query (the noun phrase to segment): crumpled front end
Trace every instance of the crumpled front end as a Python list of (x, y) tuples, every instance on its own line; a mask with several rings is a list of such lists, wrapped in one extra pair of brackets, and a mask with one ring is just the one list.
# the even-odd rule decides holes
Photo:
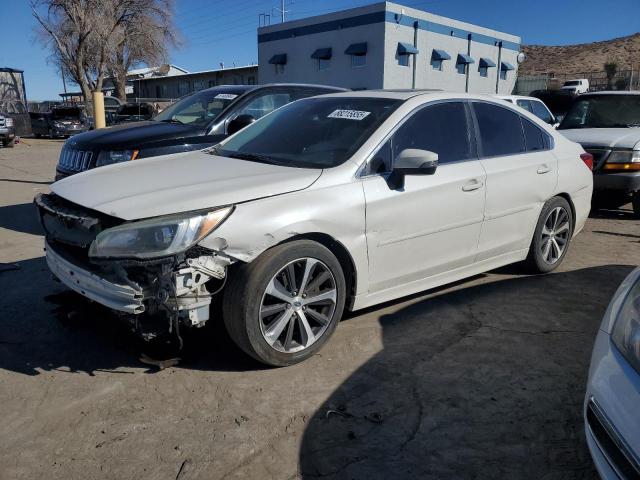
[(91, 300), (111, 309), (131, 322), (147, 340), (167, 332), (179, 333), (181, 327), (202, 327), (209, 319), (209, 309), (213, 292), (218, 292), (224, 283), (227, 267), (233, 260), (222, 253), (195, 246), (182, 253), (162, 258), (146, 260), (124, 259), (112, 259), (98, 260), (90, 258), (89, 250), (98, 233), (126, 222), (74, 204), (54, 194), (39, 194), (34, 201), (38, 209), (41, 222), (46, 233), (45, 249), (48, 266), (55, 277), (69, 288)]

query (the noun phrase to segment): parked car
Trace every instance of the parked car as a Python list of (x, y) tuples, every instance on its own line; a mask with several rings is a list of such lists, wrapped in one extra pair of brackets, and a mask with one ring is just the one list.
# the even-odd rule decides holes
[(87, 131), (83, 108), (78, 106), (61, 106), (52, 108), (51, 112), (42, 113), (30, 112), (33, 134), (38, 137), (45, 136), (50, 138), (65, 137), (69, 137)]
[(590, 209), (592, 173), (586, 164), (592, 157), (530, 113), (490, 97), (438, 92), (394, 91), (364, 91), (339, 93), (303, 99), (280, 108), (212, 148), (99, 168), (52, 184), (52, 192), (35, 198), (46, 234), (46, 258), (52, 273), (71, 289), (132, 318), (132, 323), (159, 332), (203, 325), (210, 319), (211, 291), (223, 296), (222, 317), (233, 340), (248, 354), (269, 365), (289, 365), (314, 355), (331, 336), (345, 309), (357, 310), (458, 280), (514, 262), (525, 261), (533, 272), (550, 272), (562, 262), (572, 239), (583, 227)]
[(610, 303), (598, 332), (593, 350), (584, 407), (584, 414), (587, 443), (598, 472), (603, 480), (640, 479), (640, 384), (640, 268), (633, 271), (622, 283)]
[(574, 79), (566, 81), (561, 88), (563, 90), (567, 90), (574, 93), (579, 94), (585, 93), (589, 92), (589, 83), (588, 79)]
[(56, 179), (60, 179), (78, 172), (110, 164), (180, 152), (198, 150), (214, 145), (229, 135), (238, 131), (264, 115), (279, 107), (297, 99), (344, 90), (325, 86), (294, 84), (273, 84), (269, 85), (239, 85), (219, 86), (194, 93), (167, 107), (151, 121), (120, 125), (93, 131), (77, 136), (63, 147), (56, 170)]
[(0, 115), (7, 119), (11, 119), (13, 126), (15, 136), (22, 137), (31, 135), (31, 125), (30, 118), (25, 105), (20, 100), (10, 99), (0, 100)]
[(580, 144), (594, 156), (594, 199), (600, 204), (617, 207), (631, 201), (635, 215), (640, 216), (640, 92), (596, 92), (578, 97), (558, 128), (567, 138)]
[(534, 97), (514, 95), (495, 95), (496, 97), (516, 105), (532, 113), (545, 122), (555, 127), (560, 124), (555, 117), (542, 101)]
[(536, 90), (531, 92), (530, 96), (539, 99), (546, 105), (555, 117), (557, 122), (561, 122), (577, 96), (575, 93), (567, 90), (559, 90)]
[(2, 142), (2, 146), (12, 148), (15, 144), (15, 130), (12, 117), (1, 115), (0, 113), (0, 141)]
[(138, 122), (146, 120), (151, 120), (154, 115), (154, 110), (152, 105), (147, 103), (128, 103), (121, 106), (117, 111), (115, 123), (123, 123)]

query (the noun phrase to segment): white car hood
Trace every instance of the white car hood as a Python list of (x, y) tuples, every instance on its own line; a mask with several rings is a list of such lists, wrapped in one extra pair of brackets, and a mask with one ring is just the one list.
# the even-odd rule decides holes
[(589, 129), (577, 129), (557, 130), (570, 140), (578, 143), (585, 147), (602, 147), (632, 149), (640, 140), (640, 128), (593, 128)]
[(323, 170), (287, 167), (216, 156), (201, 152), (192, 152), (131, 161), (91, 170), (66, 178), (52, 185), (51, 190), (56, 194), (70, 201), (88, 208), (126, 220), (133, 220), (232, 204), (282, 194), (307, 188), (319, 178)]

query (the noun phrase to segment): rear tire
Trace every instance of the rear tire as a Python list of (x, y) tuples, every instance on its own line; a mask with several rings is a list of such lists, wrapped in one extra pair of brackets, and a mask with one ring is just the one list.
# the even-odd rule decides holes
[(637, 191), (633, 193), (632, 198), (632, 204), (633, 210), (635, 217), (640, 219), (640, 191)]
[(11, 139), (13, 140), (3, 140), (3, 147), (6, 148), (13, 148), (15, 145), (15, 139)]
[(574, 221), (571, 208), (567, 200), (561, 197), (554, 197), (545, 203), (540, 214), (525, 264), (533, 273), (549, 273), (561, 264), (569, 248), (574, 228)]
[[(281, 244), (266, 251), (251, 263), (235, 265), (230, 271), (223, 301), (223, 317), (228, 333), (236, 345), (255, 359), (270, 366), (288, 366), (302, 361), (317, 353), (332, 335), (343, 313), (346, 293), (346, 283), (340, 263), (330, 250), (318, 243), (306, 239)], [(322, 294), (323, 299), (314, 300)]]

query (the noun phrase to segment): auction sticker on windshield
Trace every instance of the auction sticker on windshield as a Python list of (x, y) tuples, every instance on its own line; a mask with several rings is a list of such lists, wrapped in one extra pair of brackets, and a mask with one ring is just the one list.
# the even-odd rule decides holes
[(350, 110), (346, 110), (338, 109), (328, 115), (328, 118), (336, 118), (356, 120), (362, 120), (368, 116), (372, 112), (362, 111)]
[(235, 94), (229, 94), (221, 93), (219, 94), (218, 94), (214, 97), (215, 99), (232, 100), (236, 98), (238, 96)]

